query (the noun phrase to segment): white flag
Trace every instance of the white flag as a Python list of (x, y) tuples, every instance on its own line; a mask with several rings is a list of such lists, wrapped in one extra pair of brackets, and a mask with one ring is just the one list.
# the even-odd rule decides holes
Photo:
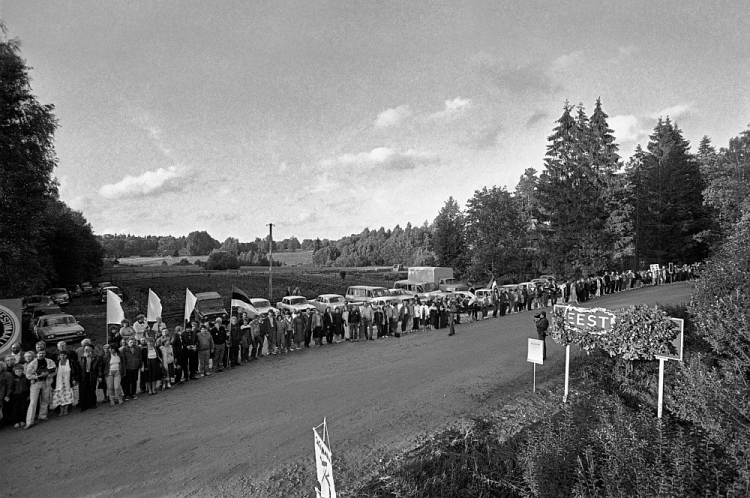
[(197, 302), (197, 298), (186, 288), (186, 296), (185, 307), (184, 322), (188, 322)]
[(147, 322), (154, 322), (162, 316), (162, 307), (160, 299), (150, 288), (149, 293), (147, 308)]
[(331, 453), (328, 445), (323, 438), (324, 436), (327, 440), (327, 425), (324, 419), (323, 428), (323, 437), (318, 434), (317, 430), (313, 427), (314, 437), (315, 451), (317, 478), (320, 488), (316, 490), (322, 498), (336, 498), (336, 493), (333, 479)]
[(122, 300), (118, 295), (110, 290), (107, 290), (107, 324), (120, 324), (125, 319), (125, 315), (121, 305)]

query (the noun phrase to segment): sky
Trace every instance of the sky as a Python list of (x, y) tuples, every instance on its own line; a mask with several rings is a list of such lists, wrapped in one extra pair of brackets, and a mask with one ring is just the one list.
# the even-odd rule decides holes
[(32, 90), (42, 104), (53, 103), (59, 124), (55, 142), (61, 199), (84, 214), (96, 234), (183, 235), (202, 229), (221, 241), (230, 236), (246, 242), (266, 235), (272, 222), (275, 238), (338, 238), (364, 230), (430, 223), (451, 195), (462, 207), (476, 190), (498, 186), (513, 190), (526, 167), (542, 171), (547, 141), (566, 101), (583, 104), (590, 115), (599, 96), (625, 160), (638, 144), (645, 146), (659, 116), (675, 120), (695, 149), (705, 134), (720, 148), (750, 124), (750, 8), (745, 0), (615, 1), (470, 0), (466, 1), (170, 0), (0, 0), (0, 15), (11, 38), (18, 37), (30, 71)]

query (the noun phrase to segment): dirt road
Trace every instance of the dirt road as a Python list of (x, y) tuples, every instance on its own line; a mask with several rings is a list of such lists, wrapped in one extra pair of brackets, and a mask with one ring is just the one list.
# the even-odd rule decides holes
[[(531, 388), (532, 365), (526, 362), (526, 338), (536, 336), (531, 312), (459, 326), (453, 338), (442, 330), (362, 343), (345, 343), (270, 357), (151, 396), (142, 396), (121, 406), (100, 405), (94, 410), (40, 423), (27, 432), (9, 428), (0, 431), (3, 463), (0, 467), (0, 495), (19, 496), (314, 496), (313, 438), (311, 428), (328, 419), (336, 480), (343, 483), (361, 477), (378, 465), (377, 459), (386, 451), (407, 447), (420, 435), (482, 411), (486, 403)], [(590, 305), (616, 308), (636, 303), (681, 303), (689, 301), (690, 284), (684, 283), (627, 292), (594, 300)], [(548, 339), (548, 362), (536, 370), (538, 383), (563, 372), (564, 350)]]

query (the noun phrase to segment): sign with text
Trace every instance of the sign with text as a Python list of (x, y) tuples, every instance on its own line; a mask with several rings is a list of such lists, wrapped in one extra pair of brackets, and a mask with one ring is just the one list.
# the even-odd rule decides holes
[(660, 270), (660, 266), (657, 264), (651, 264), (650, 267), (650, 271), (651, 271), (653, 276), (656, 276), (657, 274)]
[(531, 362), (533, 363), (543, 365), (543, 353), (544, 343), (542, 340), (529, 338), (528, 343), (527, 362)]
[(568, 325), (579, 330), (585, 328), (589, 333), (602, 335), (611, 330), (615, 320), (615, 315), (609, 310), (602, 308), (582, 308), (571, 306), (559, 305), (555, 305), (554, 310), (555, 314), (562, 313)]
[(675, 354), (665, 355), (657, 355), (656, 358), (660, 359), (682, 361), (683, 359), (684, 333), (684, 320), (677, 318), (669, 318), (679, 326), (679, 333), (672, 342), (676, 352)]
[(316, 489), (317, 496), (328, 498), (336, 498), (336, 494), (332, 471), (332, 463), (331, 452), (327, 443), (327, 425), (325, 421), (322, 425), (323, 438), (314, 427), (313, 429), (314, 435), (316, 467), (317, 480), (320, 487)]
[(21, 341), (22, 321), (22, 299), (9, 299), (7, 300), (0, 300), (0, 359), (4, 359), (6, 353), (10, 352), (12, 344), (16, 343)]

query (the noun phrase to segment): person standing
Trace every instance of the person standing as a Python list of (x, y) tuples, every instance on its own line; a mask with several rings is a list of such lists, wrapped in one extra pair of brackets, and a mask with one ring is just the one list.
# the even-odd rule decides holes
[(365, 302), (363, 306), (360, 311), (360, 320), (361, 328), (360, 326), (361, 334), (365, 340), (374, 340), (372, 336), (372, 327), (374, 315), (371, 307), (369, 302)]
[(36, 352), (36, 356), (26, 367), (26, 376), (30, 383), (30, 404), (27, 412), (25, 429), (29, 428), (33, 425), (36, 415), (37, 404), (39, 406), (39, 420), (47, 420), (47, 415), (50, 402), (50, 388), (53, 377), (56, 371), (56, 366), (54, 362), (46, 357), (46, 351), (43, 349)]
[(175, 364), (175, 384), (179, 385), (188, 380), (188, 361), (187, 350), (185, 347), (183, 326), (176, 326), (171, 342)]
[(222, 318), (216, 318), (214, 326), (211, 328), (210, 333), (212, 337), (214, 345), (213, 366), (214, 371), (222, 372), (224, 369), (224, 355), (227, 339), (227, 335), (226, 330), (222, 324)]
[(305, 341), (305, 319), (300, 312), (295, 313), (292, 319), (293, 335), (293, 340), (295, 345), (294, 350), (302, 350), (302, 345)]
[(214, 348), (214, 344), (212, 336), (208, 331), (208, 327), (204, 324), (200, 328), (199, 332), (196, 336), (196, 341), (195, 345), (198, 358), (198, 365), (197, 376), (202, 377), (211, 375), (208, 364)]
[(304, 323), (305, 327), (304, 329), (305, 333), (304, 338), (304, 343), (306, 348), (309, 348), (313, 330), (312, 325), (313, 309), (308, 309), (307, 313), (300, 311), (304, 318)]
[(89, 343), (84, 346), (81, 356), (79, 354), (79, 362), (81, 369), (81, 382), (79, 386), (79, 408), (84, 411), (90, 408), (96, 408), (97, 401), (96, 392), (97, 382), (101, 375), (101, 357), (95, 354), (93, 346)]
[(241, 329), (236, 316), (232, 316), (230, 319), (229, 332), (230, 342), (231, 342), (229, 350), (229, 363), (232, 367), (241, 365), (240, 361), (241, 335)]
[(190, 328), (184, 335), (185, 346), (187, 350), (188, 366), (188, 373), (186, 373), (186, 379), (196, 379), (198, 370), (198, 336), (200, 329), (197, 321), (192, 321), (190, 324)]
[(55, 381), (55, 386), (52, 395), (52, 410), (60, 406), (60, 416), (68, 415), (70, 408), (74, 402), (74, 386), (80, 381), (80, 368), (77, 361), (73, 361), (70, 357), (70, 352), (64, 349), (59, 351), (59, 356)]
[(543, 360), (546, 360), (546, 338), (549, 327), (549, 323), (546, 317), (546, 311), (542, 311), (534, 316), (536, 324), (537, 335), (539, 340), (543, 341)]
[(240, 327), (241, 355), (241, 362), (246, 363), (250, 361), (250, 345), (252, 341), (251, 328), (250, 319), (247, 313), (243, 313), (242, 323)]
[(323, 343), (323, 319), (320, 314), (320, 312), (316, 309), (313, 313), (311, 319), (311, 325), (314, 342), (316, 347), (322, 347)]
[(123, 404), (123, 398), (121, 386), (121, 382), (125, 372), (125, 360), (123, 355), (120, 351), (116, 344), (112, 344), (103, 358), (102, 369), (109, 395), (110, 405), (114, 407), (116, 400), (118, 404)]
[(130, 399), (132, 400), (137, 399), (138, 375), (142, 365), (141, 354), (140, 348), (136, 344), (136, 340), (131, 337), (121, 351), (122, 355), (125, 361), (125, 373), (123, 386), (124, 400)]
[[(327, 345), (333, 343), (333, 316), (330, 307), (327, 307), (322, 317), (322, 323), (323, 337), (325, 337)], [(321, 343), (322, 346), (322, 340)]]
[(279, 313), (276, 317), (276, 342), (275, 346), (277, 352), (286, 354), (288, 351), (290, 343), (288, 335), (289, 331), (289, 323), (286, 319), (283, 313)]
[(348, 321), (350, 340), (353, 341), (359, 341), (360, 337), (359, 333), (361, 317), (359, 307), (355, 305), (350, 306)]

